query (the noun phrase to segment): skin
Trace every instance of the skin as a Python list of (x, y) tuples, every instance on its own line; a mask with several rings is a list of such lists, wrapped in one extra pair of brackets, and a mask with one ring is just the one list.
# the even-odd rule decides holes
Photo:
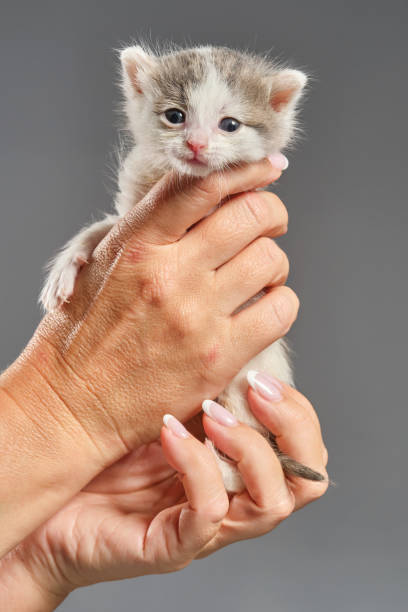
[[(163, 414), (170, 409), (184, 422), (198, 412), (203, 399), (215, 397), (242, 367), (257, 353), (287, 332), (297, 315), (298, 301), (293, 291), (282, 285), (287, 276), (287, 258), (274, 242), (265, 238), (279, 236), (287, 230), (287, 211), (274, 194), (252, 191), (277, 179), (281, 173), (266, 160), (226, 171), (221, 184), (216, 176), (181, 181), (169, 172), (100, 244), (92, 260), (80, 273), (73, 301), (44, 318), (23, 354), (0, 377), (0, 443), (2, 450), (0, 465), (0, 557), (7, 553), (65, 505), (97, 475), (135, 449), (158, 438)], [(258, 302), (234, 316), (235, 308), (266, 286), (270, 289)], [(252, 270), (251, 285), (245, 288), (236, 258), (245, 269)], [(230, 199), (209, 217), (203, 218), (227, 195)]]
[[(259, 536), (275, 528), (293, 512), (321, 496), (327, 488), (327, 483), (285, 478), (280, 463), (271, 447), (262, 435), (245, 425), (224, 426), (204, 414), (203, 421), (204, 432), (218, 447), (236, 461), (246, 486), (245, 492), (228, 497), (211, 450), (192, 435), (182, 439), (166, 427), (162, 427), (160, 439), (140, 447), (103, 472), (51, 519), (32, 534), (3, 560), (0, 570), (3, 585), (0, 591), (1, 608), (29, 612), (54, 610), (73, 589), (98, 582), (180, 570), (195, 559), (204, 557), (233, 542)], [(249, 390), (248, 400), (253, 413), (277, 438), (282, 450), (326, 475), (327, 452), (323, 443), (318, 419), (309, 401), (297, 391), (283, 384), (283, 398), (277, 402), (267, 400), (253, 390)]]

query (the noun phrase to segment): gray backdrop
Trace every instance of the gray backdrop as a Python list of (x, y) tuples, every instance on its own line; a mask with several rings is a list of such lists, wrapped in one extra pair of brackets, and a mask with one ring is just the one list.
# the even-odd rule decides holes
[(63, 612), (145, 610), (175, 612), (271, 610), (277, 612), (403, 611), (407, 609), (407, 548), (406, 440), (408, 424), (406, 394), (406, 281), (407, 73), (407, 4), (401, 1), (251, 1), (207, 0), (202, 3), (112, 0), (30, 2), (0, 2), (0, 160), (1, 200), (0, 231), (0, 367), (12, 361), (29, 338), (41, 316), (36, 301), (42, 278), (41, 268), (49, 256), (85, 222), (110, 206), (112, 185), (107, 168), (115, 139), (116, 65), (112, 49), (141, 34), (157, 39), (214, 43), (273, 50), (312, 71), (316, 78), (303, 111), (306, 138), (290, 156), (290, 167), (276, 188), (291, 213), (290, 234), (282, 241), (293, 263), (290, 283), (301, 297), (302, 310), (290, 336), (296, 349), (297, 384), (318, 408), (330, 456), (330, 473), (338, 484), (321, 500), (296, 514), (272, 533), (260, 539), (239, 543), (179, 573), (100, 585), (75, 592), (62, 606)]

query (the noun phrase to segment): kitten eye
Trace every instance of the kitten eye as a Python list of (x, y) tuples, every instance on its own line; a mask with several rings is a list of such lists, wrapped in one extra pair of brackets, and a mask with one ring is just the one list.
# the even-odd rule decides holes
[(181, 124), (185, 122), (185, 114), (180, 110), (176, 108), (172, 108), (165, 111), (164, 115), (169, 122), (173, 124)]
[(241, 125), (239, 121), (231, 117), (226, 117), (221, 120), (219, 124), (219, 128), (227, 132), (233, 132), (237, 130), (240, 126)]

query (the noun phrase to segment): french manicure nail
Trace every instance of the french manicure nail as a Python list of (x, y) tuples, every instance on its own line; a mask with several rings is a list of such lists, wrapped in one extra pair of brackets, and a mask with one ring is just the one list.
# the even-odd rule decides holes
[(250, 386), (257, 392), (266, 399), (278, 402), (283, 399), (282, 390), (283, 388), (281, 384), (278, 380), (267, 374), (258, 372), (250, 369), (247, 374), (247, 379)]
[(232, 427), (238, 425), (238, 421), (234, 415), (219, 404), (211, 400), (205, 400), (202, 404), (202, 408), (205, 413), (211, 418), (218, 423), (225, 426)]
[(165, 414), (163, 417), (163, 422), (166, 427), (174, 434), (178, 437), (185, 439), (190, 437), (190, 434), (180, 421), (177, 420), (173, 415), (169, 414)]
[(279, 170), (285, 170), (288, 168), (289, 162), (286, 156), (281, 153), (275, 153), (273, 154), (268, 156), (268, 158), (272, 165)]

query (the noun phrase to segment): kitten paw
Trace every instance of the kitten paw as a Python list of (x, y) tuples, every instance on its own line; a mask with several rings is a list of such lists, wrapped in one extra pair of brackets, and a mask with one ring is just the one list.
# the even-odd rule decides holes
[(39, 300), (46, 311), (50, 311), (56, 309), (64, 303), (68, 302), (73, 293), (77, 276), (80, 270), (87, 262), (86, 258), (83, 254), (79, 254), (60, 265), (53, 265), (41, 293)]

